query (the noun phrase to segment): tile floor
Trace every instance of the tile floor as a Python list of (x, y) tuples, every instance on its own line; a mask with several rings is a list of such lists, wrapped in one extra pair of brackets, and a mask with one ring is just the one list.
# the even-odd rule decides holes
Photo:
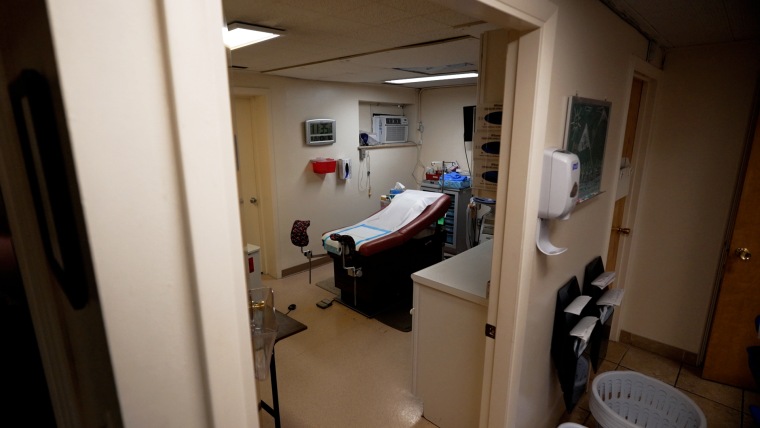
[[(351, 427), (376, 428), (436, 427), (422, 417), (422, 404), (411, 393), (412, 334), (395, 330), (375, 320), (369, 319), (337, 303), (326, 309), (316, 308), (316, 302), (334, 295), (314, 285), (319, 281), (332, 276), (332, 264), (315, 268), (312, 272), (312, 284), (308, 280), (308, 273), (304, 272), (278, 280), (264, 277), (264, 286), (273, 288), (276, 308), (285, 313), (291, 303), (298, 307), (288, 315), (308, 326), (306, 331), (281, 341), (275, 345), (282, 426), (288, 428)], [(599, 371), (620, 370), (635, 370), (674, 385), (694, 400), (705, 413), (710, 427), (748, 428), (753, 426), (747, 411), (750, 404), (760, 405), (760, 394), (701, 380), (696, 369), (617, 342), (610, 344), (606, 358)], [(588, 410), (588, 398), (584, 396), (571, 414), (564, 414), (561, 421), (574, 421), (593, 428), (597, 424)], [(270, 384), (267, 380), (259, 383), (260, 396), (271, 405)], [(261, 428), (274, 427), (272, 417), (260, 410)]]
[[(622, 343), (610, 342), (606, 358), (599, 368), (599, 373), (614, 370), (634, 370), (674, 386), (694, 401), (704, 413), (709, 428), (747, 428), (754, 427), (749, 411), (749, 405), (760, 405), (760, 394), (701, 379), (699, 375), (699, 369)], [(585, 394), (572, 413), (563, 415), (560, 422), (571, 421), (591, 427), (596, 427), (596, 421), (589, 411), (588, 394)]]

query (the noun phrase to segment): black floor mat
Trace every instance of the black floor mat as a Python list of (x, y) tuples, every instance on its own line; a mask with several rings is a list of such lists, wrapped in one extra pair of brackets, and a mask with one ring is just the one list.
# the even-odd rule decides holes
[(397, 330), (404, 332), (410, 332), (412, 329), (412, 315), (409, 313), (412, 307), (410, 303), (401, 302), (376, 315), (375, 318), (382, 323)]
[[(399, 302), (385, 309), (371, 317), (390, 327), (403, 332), (408, 332), (412, 330), (412, 316), (410, 312), (412, 306), (410, 302)], [(336, 297), (340, 302), (340, 290), (334, 286), (334, 278), (330, 278), (316, 282), (317, 286), (336, 295)], [(350, 308), (350, 305), (344, 305)]]

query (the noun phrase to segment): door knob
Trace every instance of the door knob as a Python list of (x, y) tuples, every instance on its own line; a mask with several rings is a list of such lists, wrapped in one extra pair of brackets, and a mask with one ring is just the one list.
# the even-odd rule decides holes
[(251, 197), (250, 199), (250, 203), (254, 204), (257, 203), (257, 198), (255, 197)]
[(624, 235), (628, 235), (631, 233), (631, 229), (630, 228), (626, 228), (617, 227), (612, 229), (614, 231), (615, 231), (620, 234)]
[(748, 248), (738, 248), (735, 250), (735, 254), (739, 257), (740, 260), (745, 261), (749, 261), (751, 257), (751, 254)]

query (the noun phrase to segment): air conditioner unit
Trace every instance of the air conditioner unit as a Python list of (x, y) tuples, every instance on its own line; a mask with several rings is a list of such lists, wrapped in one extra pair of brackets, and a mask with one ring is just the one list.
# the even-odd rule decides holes
[(373, 116), (373, 132), (377, 137), (381, 144), (398, 143), (402, 143), (408, 141), (408, 119), (403, 116)]

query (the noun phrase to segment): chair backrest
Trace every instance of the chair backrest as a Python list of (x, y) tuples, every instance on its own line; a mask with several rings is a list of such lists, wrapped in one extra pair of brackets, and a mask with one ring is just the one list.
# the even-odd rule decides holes
[(291, 234), (291, 241), (293, 245), (298, 246), (302, 248), (309, 244), (309, 239), (308, 235), (307, 230), (310, 225), (310, 220), (295, 220), (292, 227)]

